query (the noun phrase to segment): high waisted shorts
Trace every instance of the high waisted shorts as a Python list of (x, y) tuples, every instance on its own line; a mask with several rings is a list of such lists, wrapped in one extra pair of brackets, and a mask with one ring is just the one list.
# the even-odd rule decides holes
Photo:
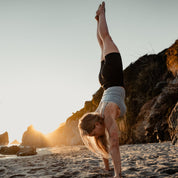
[(120, 110), (120, 116), (118, 117), (122, 117), (124, 116), (126, 112), (125, 97), (125, 89), (122, 87), (118, 86), (114, 86), (112, 87), (111, 87), (105, 90), (103, 94), (102, 98), (98, 107), (96, 110), (96, 112), (99, 112), (103, 117), (105, 106), (106, 108), (107, 103), (111, 102), (116, 103)]

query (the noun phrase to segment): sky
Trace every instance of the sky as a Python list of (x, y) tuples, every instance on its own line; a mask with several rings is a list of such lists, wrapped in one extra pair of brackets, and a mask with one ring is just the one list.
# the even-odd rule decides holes
[[(100, 49), (96, 37), (96, 28), (95, 13), (99, 4), (103, 1), (97, 0), (12, 0), (0, 0), (0, 135), (8, 130), (10, 142), (16, 139), (21, 142), (22, 135), (29, 125), (33, 125), (35, 129), (45, 134), (52, 132), (62, 123), (75, 112), (83, 108), (85, 101), (91, 100), (93, 95), (99, 88), (98, 74), (100, 66)], [(106, 0), (106, 16), (110, 34), (118, 47), (122, 57), (124, 70), (131, 63), (135, 61), (140, 57), (146, 54), (156, 54), (173, 44), (178, 37), (178, 25), (177, 21), (178, 13), (177, 9), (178, 5), (178, 0), (136, 0), (132, 1), (128, 0)]]

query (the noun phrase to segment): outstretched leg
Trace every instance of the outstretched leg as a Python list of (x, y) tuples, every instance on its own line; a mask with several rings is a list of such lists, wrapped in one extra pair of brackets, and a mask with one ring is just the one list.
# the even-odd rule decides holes
[(97, 36), (98, 42), (100, 46), (101, 50), (101, 61), (104, 60), (105, 55), (104, 57), (103, 53), (103, 48), (104, 48), (102, 39), (101, 38), (99, 32), (99, 16), (96, 15), (95, 18), (97, 21)]
[(104, 58), (107, 54), (114, 52), (119, 52), (119, 51), (117, 47), (114, 43), (109, 33), (109, 32), (106, 20), (105, 13), (105, 3), (103, 2), (99, 7), (96, 13), (96, 18), (98, 22), (98, 32), (99, 36), (103, 43), (103, 54)]

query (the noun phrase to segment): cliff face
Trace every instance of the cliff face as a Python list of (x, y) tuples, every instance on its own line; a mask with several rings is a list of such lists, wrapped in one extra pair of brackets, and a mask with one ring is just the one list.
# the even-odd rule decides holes
[[(133, 83), (131, 87), (137, 88), (137, 91), (135, 93), (129, 86), (128, 79), (126, 78), (127, 83), (128, 83), (126, 87), (127, 91), (127, 96), (126, 101), (128, 106), (127, 119), (130, 133), (131, 143), (152, 142), (157, 142), (166, 141), (171, 139), (170, 134), (171, 134), (168, 119), (175, 105), (178, 100), (178, 39), (171, 47), (165, 50), (157, 55), (150, 55), (151, 59), (143, 69), (141, 66), (142, 71), (137, 74), (139, 76), (141, 72), (144, 77), (136, 77), (132, 80), (136, 82), (136, 87)], [(127, 74), (127, 68), (125, 72)], [(139, 61), (138, 59), (135, 64)], [(152, 65), (154, 67), (149, 67)]]
[[(156, 55), (146, 55), (140, 58), (135, 62), (129, 65), (124, 71), (124, 81), (126, 92), (126, 99), (127, 111), (126, 115), (122, 118), (117, 119), (119, 130), (119, 134), (120, 144), (159, 142), (171, 140), (175, 143), (178, 138), (177, 121), (178, 117), (177, 115), (178, 89), (178, 39), (172, 46)], [(35, 140), (34, 133), (32, 138), (31, 138), (30, 129), (23, 137), (23, 144), (27, 143), (25, 138), (28, 138), (28, 144), (31, 139), (31, 142), (36, 145), (48, 145), (52, 146), (69, 145), (74, 145), (83, 144), (78, 131), (78, 122), (84, 113), (95, 111), (101, 99), (104, 90), (101, 87), (93, 96), (92, 101), (86, 101), (84, 107), (79, 111), (78, 111), (68, 118), (66, 122), (53, 132), (45, 136), (38, 136), (38, 144), (33, 140)]]

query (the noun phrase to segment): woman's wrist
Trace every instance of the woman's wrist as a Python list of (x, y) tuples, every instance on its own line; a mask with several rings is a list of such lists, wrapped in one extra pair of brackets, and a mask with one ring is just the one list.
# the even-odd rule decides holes
[(109, 160), (105, 158), (103, 158), (105, 169), (106, 170), (108, 171), (109, 169)]

